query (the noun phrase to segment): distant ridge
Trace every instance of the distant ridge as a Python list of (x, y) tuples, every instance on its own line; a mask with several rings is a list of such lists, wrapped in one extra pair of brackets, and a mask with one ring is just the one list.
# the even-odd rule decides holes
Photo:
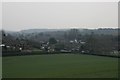
[[(79, 30), (81, 34), (91, 34), (91, 32), (94, 32), (96, 34), (106, 34), (110, 35), (110, 34), (114, 35), (118, 35), (118, 33), (120, 33), (119, 29), (120, 31), (120, 28), (101, 28), (95, 29), (91, 29), (83, 28), (85, 29), (77, 28), (71, 28), (74, 29), (78, 29)], [(45, 32), (46, 33), (51, 32), (64, 31), (68, 31), (71, 29), (25, 29), (27, 30), (15, 31), (5, 31), (5, 32), (10, 34), (13, 35), (26, 34), (37, 33), (35, 34)]]
[(22, 30), (19, 32), (24, 33), (35, 33), (46, 32), (59, 31), (64, 31), (69, 29), (28, 29), (26, 30)]

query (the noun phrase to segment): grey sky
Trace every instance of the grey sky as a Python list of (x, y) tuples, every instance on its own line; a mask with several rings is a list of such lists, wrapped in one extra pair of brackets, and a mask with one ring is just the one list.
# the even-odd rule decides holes
[(2, 7), (3, 11), (2, 10), (3, 16), (2, 20), (3, 25), (3, 29), (12, 31), (16, 31), (25, 29), (42, 28), (56, 29), (67, 28), (103, 28), (107, 27), (112, 28), (110, 27), (117, 28), (118, 26), (118, 3), (112, 2), (77, 2), (79, 3), (71, 2), (62, 2), (64, 3), (57, 2), (59, 3), (51, 2), (30, 2), (4, 2)]

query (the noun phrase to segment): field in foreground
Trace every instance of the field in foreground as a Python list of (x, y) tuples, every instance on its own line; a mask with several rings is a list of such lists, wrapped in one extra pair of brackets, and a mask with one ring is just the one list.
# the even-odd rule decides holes
[(3, 78), (117, 78), (118, 76), (118, 58), (105, 57), (97, 56), (88, 55), (74, 54), (54, 54), (52, 55), (43, 55), (19, 56), (7, 57), (3, 57)]

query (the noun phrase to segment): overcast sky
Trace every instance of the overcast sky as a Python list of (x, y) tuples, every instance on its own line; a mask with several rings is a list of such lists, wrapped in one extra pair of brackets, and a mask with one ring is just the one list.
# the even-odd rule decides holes
[(47, 28), (52, 29), (71, 28), (108, 28), (117, 28), (118, 26), (118, 7), (117, 2), (70, 2), (56, 2), (58, 3), (52, 2), (14, 2), (4, 2), (2, 5), (2, 13), (3, 13), (2, 17), (3, 29), (11, 31), (17, 31), (25, 29), (32, 29), (37, 28), (42, 29)]

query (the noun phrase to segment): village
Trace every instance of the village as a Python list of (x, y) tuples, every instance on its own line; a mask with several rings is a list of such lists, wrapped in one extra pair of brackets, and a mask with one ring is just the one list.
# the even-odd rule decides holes
[(2, 31), (2, 44), (0, 44), (0, 46), (2, 49), (3, 55), (9, 53), (9, 54), (16, 53), (28, 53), (33, 54), (38, 53), (36, 54), (47, 53), (74, 53), (87, 54), (91, 54), (108, 55), (115, 55), (115, 56), (119, 54), (118, 52), (119, 50), (119, 46), (117, 40), (118, 40), (118, 36), (117, 35), (113, 36), (109, 36), (109, 34), (104, 35), (102, 34), (97, 34), (93, 32), (92, 32), (87, 35), (82, 35), (79, 31), (78, 29), (70, 29), (72, 30), (64, 31), (57, 31), (41, 33), (29, 34), (19, 34), (19, 36), (18, 37), (7, 33), (4, 31)]
[[(34, 51), (38, 52), (36, 51), (43, 52), (69, 52), (67, 53), (72, 52), (80, 52), (85, 53), (83, 52), (85, 51), (81, 50), (81, 46), (85, 45), (85, 42), (84, 42), (80, 40), (78, 41), (77, 39), (68, 41), (68, 42), (57, 40), (55, 38), (51, 38), (51, 39), (48, 40), (50, 41), (40, 41), (40, 43), (39, 48), (33, 48), (28, 45), (24, 44), (17, 44), (15, 45), (20, 45), (22, 46), (17, 46), (13, 45), (9, 44), (11, 45), (3, 44), (1, 44), (0, 47), (2, 47), (2, 50), (8, 52), (6, 51), (11, 52), (17, 51), (18, 53), (18, 51), (21, 52), (30, 52)], [(70, 46), (67, 46), (68, 45)]]

